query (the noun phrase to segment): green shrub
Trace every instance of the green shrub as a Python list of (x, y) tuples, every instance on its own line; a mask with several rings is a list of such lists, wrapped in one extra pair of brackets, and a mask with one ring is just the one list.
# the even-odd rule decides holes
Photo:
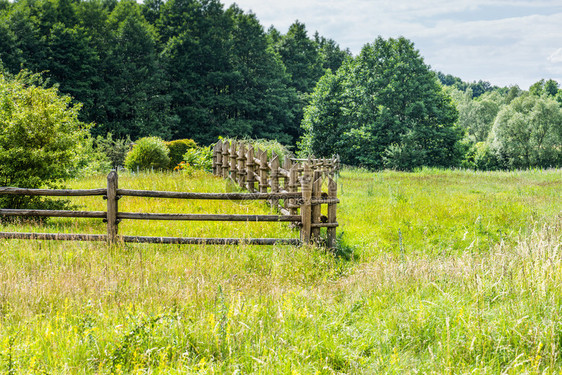
[(183, 158), (187, 150), (197, 147), (196, 142), (191, 139), (181, 139), (167, 142), (166, 141), (166, 145), (169, 149), (170, 165), (172, 167), (177, 165), (183, 161)]
[(146, 137), (138, 140), (126, 157), (125, 162), (125, 167), (130, 170), (165, 169), (170, 165), (169, 151), (164, 141), (157, 137)]
[(496, 151), (490, 147), (489, 143), (483, 142), (477, 142), (479, 143), (473, 144), (467, 152), (462, 164), (463, 167), (478, 170), (482, 170), (486, 171), (504, 169), (508, 167), (502, 161)]
[(197, 170), (212, 170), (212, 161), (213, 153), (211, 147), (195, 147), (187, 150), (183, 157), (185, 164), (179, 169), (184, 169), (190, 167)]
[[(0, 73), (0, 186), (10, 186), (28, 188), (54, 188), (61, 187), (64, 180), (76, 173), (78, 165), (80, 152), (88, 138), (87, 125), (78, 120), (79, 105), (71, 105), (71, 97), (61, 95), (56, 88), (39, 87), (44, 83), (40, 76), (23, 72), (14, 77), (9, 77)], [(0, 198), (0, 207), (15, 208), (59, 208), (63, 203), (51, 201), (36, 197), (6, 196)]]

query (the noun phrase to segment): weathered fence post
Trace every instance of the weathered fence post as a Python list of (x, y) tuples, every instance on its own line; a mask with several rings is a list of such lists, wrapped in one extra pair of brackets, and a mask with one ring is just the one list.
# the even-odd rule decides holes
[[(286, 156), (283, 163), (283, 169), (288, 172), (289, 172), (292, 166), (292, 163), (289, 157), (287, 156)], [(284, 190), (289, 191), (290, 191), (289, 185), (290, 181), (290, 176), (288, 175), (284, 175), (283, 180), (283, 186)]]
[(336, 216), (337, 208), (337, 204), (335, 200), (337, 199), (337, 185), (335, 181), (330, 176), (328, 179), (328, 199), (333, 200), (333, 203), (328, 203), (328, 210), (327, 214), (328, 218), (328, 223), (334, 225), (327, 228), (327, 248), (334, 248), (336, 245), (336, 230), (337, 220)]
[(230, 178), (232, 182), (236, 184), (237, 176), (237, 144), (235, 140), (233, 140), (232, 142), (231, 140), (230, 157)]
[[(311, 232), (311, 236), (313, 240), (318, 242), (320, 238), (320, 228), (314, 225), (320, 223), (321, 209), (322, 208), (321, 204), (315, 203), (317, 204), (312, 205), (311, 216), (311, 221), (312, 227)], [(322, 170), (315, 170), (313, 173), (312, 196), (313, 199), (321, 199), (322, 191)]]
[(247, 153), (246, 167), (247, 171), (247, 178), (246, 187), (248, 191), (252, 193), (255, 192), (255, 174), (254, 169), (255, 165), (254, 154), (254, 147), (250, 144)]
[[(279, 193), (279, 166), (280, 168), (279, 156), (274, 153), (271, 162), (270, 180), (271, 192), (274, 193)], [(279, 199), (271, 199), (270, 204), (275, 207), (279, 207)]]
[(260, 176), (259, 187), (260, 193), (267, 193), (268, 185), (268, 172), (269, 168), (268, 163), (268, 159), (267, 152), (265, 151), (261, 151), (260, 149), (259, 153), (260, 165)]
[[(294, 164), (291, 168), (289, 172), (289, 187), (287, 190), (292, 193), (294, 192), (298, 192), (299, 183), (298, 180), (298, 165)], [(289, 202), (289, 207), (290, 215), (296, 215), (297, 213), (297, 208), (295, 205), (295, 199), (290, 199)]]
[(222, 172), (222, 140), (219, 140), (215, 145), (213, 148), (213, 174), (216, 176), (220, 176)]
[(106, 197), (107, 201), (107, 211), (106, 213), (108, 242), (111, 244), (115, 243), (117, 241), (118, 229), (117, 212), (118, 214), (118, 199), (117, 195), (118, 183), (118, 176), (116, 171), (112, 170), (107, 177), (107, 193)]
[(229, 168), (229, 146), (228, 142), (224, 142), (222, 145), (222, 176), (224, 179), (228, 178)]
[(306, 244), (310, 243), (311, 231), (311, 209), (312, 187), (312, 172), (307, 162), (304, 167), (303, 175), (301, 179), (302, 202), (301, 205), (301, 219), (302, 223), (301, 232), (301, 241)]

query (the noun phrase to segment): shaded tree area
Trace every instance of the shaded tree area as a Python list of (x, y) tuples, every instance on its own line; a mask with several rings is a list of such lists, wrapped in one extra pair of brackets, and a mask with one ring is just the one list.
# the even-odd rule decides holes
[(147, 0), (142, 5), (132, 0), (21, 0), (13, 2), (2, 0), (0, 4), (0, 67), (15, 75), (22, 69), (42, 73), (50, 85), (56, 84), (61, 92), (69, 95), (82, 104), (81, 120), (95, 124), (91, 131), (94, 136), (112, 133), (116, 138), (157, 136), (168, 139), (191, 138), (203, 144), (214, 142), (219, 135), (276, 139), (286, 144), (294, 144), (301, 134), (300, 122), (307, 96), (327, 69), (336, 69), (350, 53), (341, 50), (335, 42), (317, 35), (309, 39), (304, 25), (296, 21), (285, 36), (279, 32), (275, 40), (262, 27), (254, 14), (244, 12), (236, 6), (225, 9), (218, 0)]

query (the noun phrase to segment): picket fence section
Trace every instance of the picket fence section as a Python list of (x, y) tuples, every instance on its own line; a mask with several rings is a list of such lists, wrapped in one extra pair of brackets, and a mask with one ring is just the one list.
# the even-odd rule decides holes
[[(319, 159), (312, 157), (305, 159), (296, 159), (285, 156), (281, 163), (281, 157), (273, 152), (270, 157), (267, 152), (258, 148), (247, 142), (231, 140), (221, 140), (213, 148), (213, 173), (231, 181), (235, 184), (251, 193), (265, 193), (279, 194), (282, 198), (269, 200), (270, 204), (278, 209), (282, 215), (301, 217), (294, 224), (300, 227), (300, 237), (302, 242), (307, 243), (312, 241), (320, 243), (320, 228), (326, 228), (326, 246), (330, 248), (335, 247), (337, 222), (337, 185), (335, 181), (335, 176), (340, 166), (339, 157), (328, 159)], [(286, 194), (302, 194), (297, 198), (292, 198)], [(324, 185), (327, 185), (327, 192), (322, 191)], [(327, 206), (323, 215), (322, 204)]]

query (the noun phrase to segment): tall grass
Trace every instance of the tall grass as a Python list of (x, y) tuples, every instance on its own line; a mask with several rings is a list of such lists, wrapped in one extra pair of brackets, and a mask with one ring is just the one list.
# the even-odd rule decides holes
[[(339, 222), (345, 231), (344, 240), (358, 255), (347, 261), (316, 247), (254, 246), (127, 245), (111, 247), (96, 243), (0, 240), (0, 373), (79, 373), (285, 373), (289, 374), (382, 373), (558, 373), (561, 369), (562, 217), (560, 213), (560, 171), (493, 173), (425, 170), (414, 174), (344, 171), (340, 177)], [(281, 224), (169, 223), (122, 222), (120, 233), (153, 235), (256, 236), (272, 237), (297, 236), (296, 232)], [(135, 199), (126, 197), (120, 200), (120, 210), (146, 212), (268, 212), (270, 208), (260, 204)], [(148, 174), (119, 176), (123, 188), (216, 192), (231, 189), (224, 181), (203, 174), (188, 179), (178, 174)], [(26, 224), (26, 230), (103, 233), (103, 223), (87, 220), (77, 223), (54, 219), (43, 227)], [(105, 186), (103, 175), (72, 182), (74, 188)], [(78, 198), (75, 203), (87, 209), (104, 209), (100, 198)], [(402, 252), (397, 231), (402, 232)]]

